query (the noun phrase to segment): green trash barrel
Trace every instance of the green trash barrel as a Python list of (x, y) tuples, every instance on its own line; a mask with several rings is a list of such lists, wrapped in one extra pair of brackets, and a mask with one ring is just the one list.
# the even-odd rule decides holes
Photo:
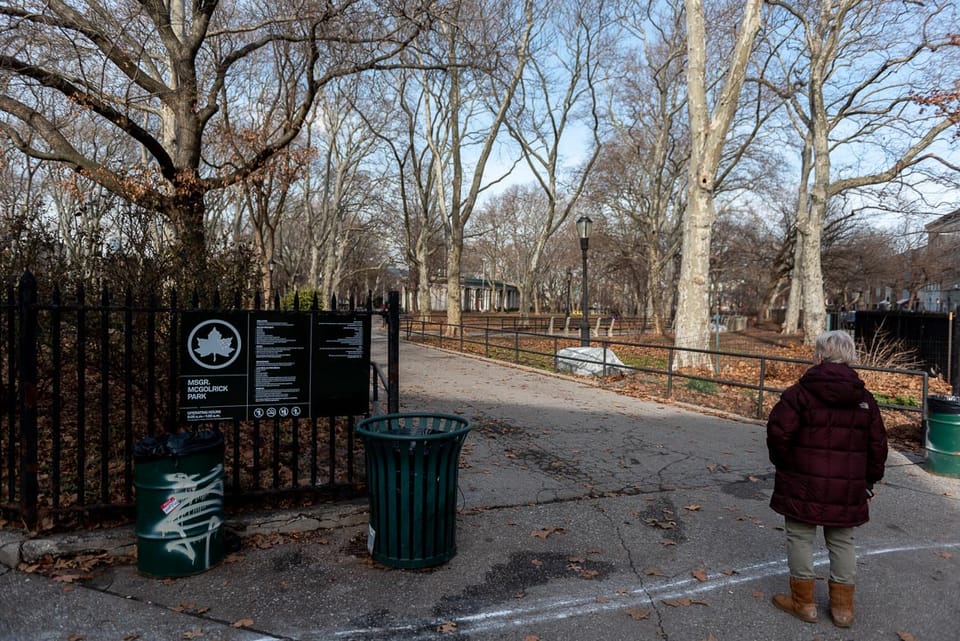
[(357, 426), (357, 432), (364, 444), (370, 507), (368, 548), (374, 560), (385, 565), (409, 569), (431, 567), (447, 562), (456, 555), (455, 529), (459, 459), (462, 445), (470, 428), (469, 422), (460, 416), (441, 414), (388, 414), (363, 420)]
[(925, 441), (926, 455), (926, 466), (929, 472), (940, 475), (960, 478), (960, 398), (954, 396), (932, 395), (927, 398), (928, 417)]
[(161, 577), (181, 577), (203, 572), (220, 563), (223, 557), (223, 506), (224, 484), (223, 478), (224, 438), (219, 430), (167, 434), (145, 438), (135, 445), (134, 454), (135, 465), (137, 564), (138, 571), (146, 575)]

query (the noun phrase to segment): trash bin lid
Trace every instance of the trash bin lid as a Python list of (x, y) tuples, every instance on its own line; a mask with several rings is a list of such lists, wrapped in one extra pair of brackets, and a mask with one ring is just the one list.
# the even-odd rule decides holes
[(443, 440), (455, 437), (470, 430), (470, 421), (457, 415), (437, 413), (396, 413), (371, 417), (363, 420), (356, 427), (357, 433), (362, 437), (367, 438), (401, 440)]
[(927, 407), (929, 413), (944, 414), (960, 414), (960, 397), (947, 395), (930, 395), (927, 399)]
[(134, 461), (145, 461), (163, 458), (175, 458), (205, 452), (209, 450), (222, 447), (224, 442), (223, 433), (219, 430), (199, 430), (199, 431), (168, 433), (143, 438), (134, 445)]

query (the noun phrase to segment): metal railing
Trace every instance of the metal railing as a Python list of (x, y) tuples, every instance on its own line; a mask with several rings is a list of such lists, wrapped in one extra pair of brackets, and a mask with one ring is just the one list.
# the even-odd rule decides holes
[[(783, 392), (787, 388), (771, 383), (784, 377), (773, 378), (770, 374), (771, 366), (787, 366), (795, 373), (789, 385), (811, 364), (809, 360), (769, 355), (727, 351), (691, 349), (662, 344), (611, 339), (600, 336), (591, 339), (591, 345), (603, 349), (600, 362), (601, 372), (618, 370), (618, 376), (599, 376), (601, 384), (611, 384), (624, 375), (631, 376), (643, 374), (662, 378), (665, 398), (673, 398), (676, 380), (686, 381), (695, 389), (697, 385), (726, 387), (753, 392), (753, 398), (751, 418), (763, 419), (769, 409), (771, 395)], [(403, 319), (402, 335), (408, 340), (423, 342), (464, 353), (472, 353), (489, 358), (560, 372), (558, 352), (563, 348), (580, 346), (579, 335), (544, 333), (492, 327), (487, 324), (465, 323), (453, 328), (448, 324), (410, 317)], [(922, 371), (857, 365), (856, 370), (918, 378), (920, 393), (914, 404), (878, 402), (881, 408), (921, 414), (920, 419), (926, 419), (926, 402), (929, 391), (928, 372)], [(754, 362), (755, 380), (746, 380), (724, 377), (721, 365), (726, 359)], [(707, 374), (703, 370), (677, 367), (680, 352), (704, 355), (711, 362), (713, 373)], [(625, 354), (641, 349), (647, 357), (633, 363), (615, 364), (607, 361), (608, 350)], [(565, 354), (564, 361), (594, 364), (598, 362)], [(549, 352), (542, 347), (544, 343), (550, 346)]]
[[(82, 285), (64, 296), (56, 286), (43, 302), (32, 274), (24, 274), (16, 288), (10, 283), (0, 304), (0, 463), (0, 516), (28, 526), (68, 526), (94, 515), (131, 515), (134, 507), (134, 442), (162, 431), (173, 432), (198, 425), (179, 425), (177, 391), (181, 312), (201, 309), (196, 296), (188, 305), (181, 305), (173, 291), (164, 304), (155, 296), (136, 305), (129, 293), (117, 300), (104, 288), (91, 303)], [(225, 441), (225, 497), (228, 503), (267, 502), (293, 494), (326, 497), (356, 496), (366, 491), (360, 444), (354, 440), (354, 415), (219, 421), (206, 424), (223, 430)], [(378, 408), (383, 389), (389, 406), (397, 405), (395, 361), (386, 377), (373, 362), (369, 379), (371, 409)], [(389, 343), (398, 342), (397, 306), (388, 312), (374, 312), (369, 304), (357, 310), (351, 303), (350, 312), (390, 316)], [(242, 307), (239, 297), (224, 306), (216, 295), (206, 310), (262, 309), (258, 296), (250, 307)], [(301, 311), (317, 311), (315, 302)]]

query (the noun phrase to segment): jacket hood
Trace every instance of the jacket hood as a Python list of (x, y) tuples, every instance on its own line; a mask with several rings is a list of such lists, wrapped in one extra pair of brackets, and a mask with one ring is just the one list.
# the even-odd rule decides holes
[(852, 406), (860, 404), (864, 398), (865, 385), (854, 370), (845, 364), (824, 362), (811, 368), (801, 377), (799, 384), (810, 393), (829, 406)]

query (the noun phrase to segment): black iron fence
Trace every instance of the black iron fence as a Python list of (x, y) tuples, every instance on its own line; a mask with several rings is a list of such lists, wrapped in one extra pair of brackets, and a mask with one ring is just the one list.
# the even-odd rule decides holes
[(846, 325), (852, 329), (857, 341), (869, 346), (879, 341), (896, 341), (903, 348), (912, 352), (920, 365), (926, 370), (943, 377), (957, 389), (958, 370), (956, 338), (960, 332), (957, 316), (954, 312), (940, 313), (890, 310), (886, 311), (860, 311), (845, 315)]
[[(64, 526), (109, 514), (128, 519), (134, 507), (134, 445), (145, 436), (192, 428), (178, 421), (177, 381), (179, 373), (180, 313), (203, 308), (197, 295), (183, 306), (174, 290), (162, 302), (157, 294), (138, 302), (128, 293), (117, 298), (106, 288), (92, 295), (81, 286), (67, 293), (55, 286), (42, 297), (31, 274), (25, 274), (16, 286), (8, 284), (0, 313), (0, 515), (32, 528)], [(354, 415), (328, 417), (237, 420), (202, 425), (222, 429), (226, 440), (225, 495), (228, 505), (253, 501), (310, 500), (361, 495), (365, 476), (354, 435)], [(369, 380), (372, 411), (381, 401), (381, 390), (386, 390), (388, 410), (397, 406), (396, 361), (390, 362), (387, 376), (373, 363)], [(260, 296), (245, 304), (238, 296), (225, 304), (215, 293), (203, 310), (262, 309)], [(391, 292), (389, 357), (396, 358), (398, 297)], [(294, 310), (317, 311), (317, 301), (294, 301)], [(369, 301), (359, 309), (350, 301), (350, 313), (375, 314)]]
[[(715, 399), (715, 408), (758, 419), (765, 417), (786, 387), (794, 383), (811, 364), (809, 360), (729, 351), (688, 349), (665, 344), (639, 342), (596, 336), (591, 339), (591, 346), (602, 349), (597, 360), (572, 354), (560, 355), (562, 349), (581, 346), (579, 335), (541, 333), (465, 322), (452, 331), (448, 323), (409, 318), (402, 321), (402, 334), (409, 340), (423, 342), (444, 348), (556, 372), (568, 371), (571, 364), (591, 365), (610, 375), (597, 377), (603, 385), (666, 397), (681, 397), (708, 408)], [(863, 376), (896, 376), (911, 382), (905, 385), (897, 383), (897, 394), (874, 393), (881, 408), (917, 414), (917, 420), (925, 419), (930, 377), (926, 371), (878, 367), (856, 366)], [(701, 354), (708, 365), (698, 368), (680, 368), (678, 355), (682, 352)]]

